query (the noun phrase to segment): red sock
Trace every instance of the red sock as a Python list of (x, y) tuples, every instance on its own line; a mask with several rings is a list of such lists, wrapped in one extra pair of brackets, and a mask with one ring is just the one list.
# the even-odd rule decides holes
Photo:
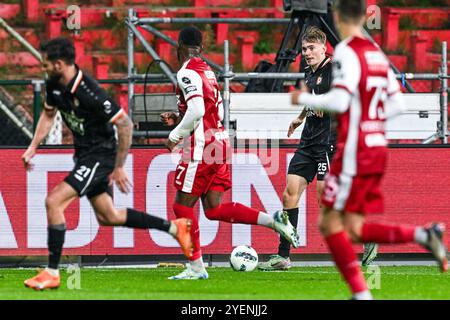
[(222, 204), (212, 209), (207, 210), (205, 213), (206, 217), (211, 220), (217, 220), (224, 221), (232, 223), (253, 224), (257, 224), (259, 212), (261, 212), (257, 210), (243, 205), (243, 204), (232, 202), (234, 203), (228, 203)]
[(399, 226), (393, 225), (389, 225), (370, 223), (365, 223), (362, 228), (361, 237), (361, 242), (365, 243), (369, 242), (382, 243), (405, 243), (414, 241), (415, 227), (406, 226), (400, 225)]
[(358, 262), (357, 257), (354, 251), (350, 240), (345, 232), (343, 231), (332, 235), (325, 238), (326, 242), (333, 257), (337, 267), (343, 277), (350, 287), (353, 294), (362, 292), (368, 290), (368, 288), (365, 279)]
[(194, 209), (189, 207), (184, 206), (180, 204), (175, 203), (173, 207), (174, 212), (177, 218), (187, 218), (192, 220), (191, 228), (190, 233), (192, 238), (193, 246), (193, 255), (188, 260), (192, 261), (199, 259), (202, 255), (200, 243), (200, 236), (198, 220), (197, 216), (194, 213)]

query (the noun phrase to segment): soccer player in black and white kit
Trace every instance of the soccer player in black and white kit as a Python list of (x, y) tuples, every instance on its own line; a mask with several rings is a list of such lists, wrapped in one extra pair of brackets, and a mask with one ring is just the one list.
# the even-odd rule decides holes
[[(128, 193), (131, 185), (124, 167), (132, 136), (132, 123), (123, 109), (112, 100), (94, 79), (81, 70), (75, 63), (75, 51), (72, 43), (66, 38), (56, 38), (43, 45), (41, 49), (43, 53), (43, 70), (49, 75), (46, 84), (46, 101), (38, 123), (34, 137), (29, 146), (22, 156), (25, 168), (30, 171), (33, 167), (31, 160), (40, 144), (50, 132), (57, 110), (61, 112), (64, 121), (73, 133), (75, 153), (74, 158), (75, 166), (68, 176), (51, 191), (45, 200), (47, 210), (49, 261), (48, 267), (32, 278), (25, 281), (25, 285), (36, 290), (60, 287), (60, 278), (58, 268), (64, 242), (66, 227), (64, 211), (72, 201), (79, 197), (87, 196), (100, 224), (106, 226), (120, 226), (143, 229), (155, 228), (169, 233), (178, 241), (185, 255), (189, 257), (192, 253), (192, 241), (190, 235), (191, 220), (185, 218), (169, 221), (131, 209), (115, 209), (112, 197), (112, 183), (116, 183), (121, 192)], [(117, 141), (113, 126), (117, 129)]]
[[(312, 182), (317, 174), (317, 196), (319, 200), (324, 190), (324, 178), (328, 170), (334, 151), (336, 140), (336, 132), (331, 114), (311, 110), (307, 105), (298, 117), (291, 122), (288, 131), (288, 138), (305, 121), (300, 143), (289, 165), (286, 188), (283, 194), (283, 207), (288, 213), (292, 225), (297, 226), (298, 218), (298, 204), (301, 196), (308, 184)], [(315, 26), (310, 26), (302, 37), (302, 54), (307, 64), (305, 71), (305, 81), (309, 91), (319, 96), (329, 91), (332, 83), (332, 59), (326, 56), (326, 44), (327, 38), (325, 33)], [(270, 256), (269, 261), (259, 263), (258, 268), (265, 271), (280, 270), (286, 270), (290, 268), (291, 264), (289, 256), (290, 252), (290, 244), (281, 237), (277, 254)], [(366, 251), (371, 253), (373, 258), (377, 248), (372, 246), (372, 250)]]
[[(302, 134), (300, 143), (289, 165), (286, 188), (283, 194), (283, 207), (288, 213), (292, 225), (297, 226), (298, 218), (298, 202), (307, 185), (312, 182), (317, 174), (317, 191), (320, 196), (323, 189), (323, 180), (330, 162), (336, 138), (334, 132), (330, 115), (311, 110), (306, 106), (298, 117), (291, 122), (288, 131), (288, 138), (305, 121), (305, 125)], [(318, 28), (313, 26), (308, 28), (302, 38), (302, 55), (307, 64), (305, 71), (306, 83), (309, 90), (315, 94), (323, 94), (330, 89), (332, 74), (332, 60), (326, 56), (326, 35)], [(270, 257), (269, 261), (260, 263), (257, 268), (265, 271), (278, 270), (287, 270), (290, 266), (290, 244), (280, 238), (278, 254)]]

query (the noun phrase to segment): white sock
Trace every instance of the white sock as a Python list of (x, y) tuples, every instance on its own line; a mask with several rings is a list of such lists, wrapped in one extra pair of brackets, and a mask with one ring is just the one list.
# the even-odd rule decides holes
[(169, 231), (169, 235), (170, 234), (174, 237), (176, 236), (177, 232), (177, 227), (175, 223), (171, 222), (169, 229), (168, 233)]
[(48, 268), (47, 266), (46, 270), (53, 276), (59, 276), (59, 270), (57, 269)]
[(427, 243), (428, 239), (428, 234), (424, 227), (418, 227), (415, 229), (414, 238), (415, 242), (423, 245)]
[(365, 290), (367, 291), (358, 292), (360, 293), (356, 293), (352, 296), (357, 300), (373, 300), (373, 298), (369, 290)]
[(272, 216), (264, 212), (259, 212), (258, 218), (257, 220), (257, 224), (263, 226), (270, 227), (268, 228), (273, 228), (274, 222), (274, 220)]
[(193, 271), (197, 272), (201, 272), (205, 269), (202, 257), (199, 258), (199, 259), (192, 261), (190, 261), (190, 266)]

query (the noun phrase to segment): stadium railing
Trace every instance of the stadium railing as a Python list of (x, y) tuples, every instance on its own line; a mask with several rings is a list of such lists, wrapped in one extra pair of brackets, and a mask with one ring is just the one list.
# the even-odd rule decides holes
[[(137, 74), (134, 64), (135, 40), (137, 39), (156, 62), (159, 62), (160, 68), (173, 84), (176, 84), (175, 78), (171, 69), (166, 63), (160, 63), (162, 60), (136, 27), (138, 26), (152, 33), (157, 37), (176, 47), (176, 42), (155, 28), (150, 24), (169, 23), (199, 23), (197, 24), (240, 23), (250, 24), (257, 23), (271, 23), (284, 24), (289, 23), (289, 19), (251, 18), (170, 18), (138, 17), (134, 9), (129, 9), (128, 13), (128, 17), (125, 22), (129, 28), (128, 37), (128, 92), (129, 112), (133, 118), (132, 113), (135, 109), (135, 81), (145, 79), (148, 75)], [(440, 81), (440, 119), (437, 123), (436, 133), (424, 140), (424, 143), (430, 143), (439, 139), (443, 143), (448, 143), (448, 80), (449, 78), (447, 66), (447, 43), (443, 41), (442, 50), (442, 61), (440, 71), (438, 74), (425, 73), (421, 74), (401, 73), (391, 64), (403, 86), (409, 92), (416, 92), (408, 81), (413, 80)], [(232, 73), (229, 60), (230, 50), (227, 39), (224, 43), (224, 66), (222, 67), (208, 61), (212, 67), (220, 72), (219, 78), (223, 81), (223, 102), (225, 111), (224, 118), (224, 125), (227, 130), (230, 129), (230, 81), (246, 81), (257, 78), (264, 78), (290, 80), (304, 79), (304, 74), (286, 73), (267, 74), (249, 73)], [(147, 99), (140, 99), (145, 103)]]

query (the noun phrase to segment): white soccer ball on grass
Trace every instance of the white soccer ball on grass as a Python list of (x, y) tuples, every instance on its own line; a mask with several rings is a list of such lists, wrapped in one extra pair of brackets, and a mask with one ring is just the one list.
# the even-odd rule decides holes
[(245, 271), (247, 272), (252, 271), (256, 268), (258, 261), (258, 255), (256, 251), (251, 247), (246, 245), (236, 246), (232, 252), (230, 258), (230, 264), (233, 270), (238, 271)]

